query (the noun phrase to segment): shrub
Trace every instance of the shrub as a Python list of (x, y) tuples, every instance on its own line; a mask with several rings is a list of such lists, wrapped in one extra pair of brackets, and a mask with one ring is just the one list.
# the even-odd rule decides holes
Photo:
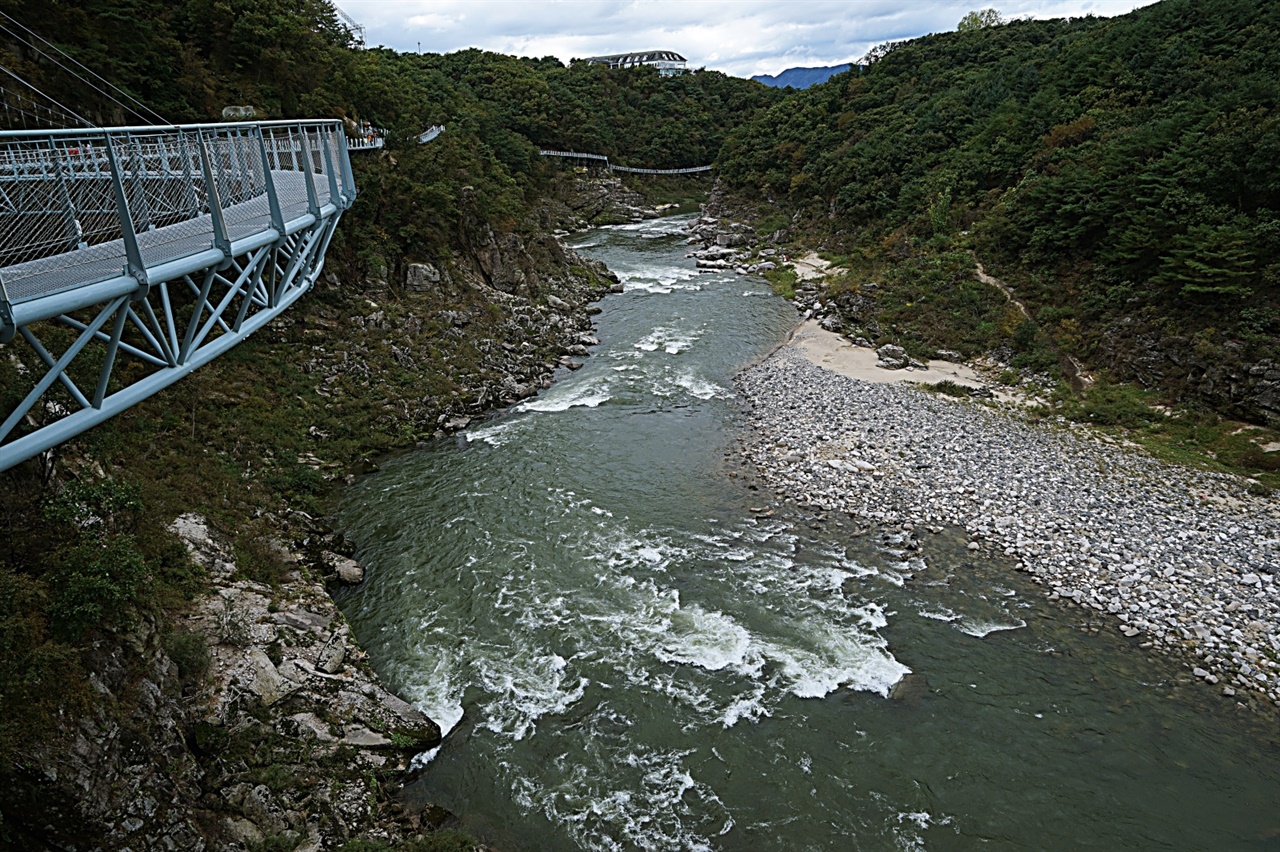
[(55, 590), (50, 608), (50, 614), (55, 632), (67, 639), (78, 639), (88, 628), (119, 625), (149, 580), (149, 571), (145, 558), (137, 549), (131, 536), (118, 535), (83, 542), (73, 547), (49, 578), (49, 586)]
[(210, 655), (206, 638), (201, 634), (182, 631), (174, 631), (165, 636), (163, 644), (166, 653), (178, 668), (179, 678), (185, 690), (192, 688), (199, 684), (207, 672), (210, 664)]
[(1134, 386), (1113, 383), (1103, 378), (1090, 388), (1076, 406), (1071, 407), (1066, 413), (1069, 418), (1078, 422), (1085, 422), (1097, 425), (1137, 428), (1150, 422), (1156, 415), (1148, 403), (1144, 392)]
[(928, 389), (940, 394), (955, 397), (969, 397), (971, 394), (971, 389), (950, 380), (944, 380), (934, 384)]

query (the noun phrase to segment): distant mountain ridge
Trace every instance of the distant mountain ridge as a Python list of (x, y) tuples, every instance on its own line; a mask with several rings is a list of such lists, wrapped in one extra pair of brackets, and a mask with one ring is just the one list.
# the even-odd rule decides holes
[(832, 76), (847, 70), (851, 67), (851, 62), (840, 65), (816, 67), (797, 67), (787, 69), (777, 75), (754, 75), (751, 79), (773, 87), (790, 87), (798, 89), (804, 89), (816, 84), (824, 82)]

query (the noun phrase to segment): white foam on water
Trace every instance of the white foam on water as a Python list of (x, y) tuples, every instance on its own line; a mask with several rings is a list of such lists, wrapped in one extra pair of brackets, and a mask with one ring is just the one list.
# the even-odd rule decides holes
[(896, 813), (896, 820), (898, 827), (892, 830), (892, 834), (897, 847), (908, 852), (915, 852), (927, 849), (922, 832), (933, 826), (944, 826), (951, 825), (953, 821), (949, 816), (938, 819), (926, 812), (914, 812), (905, 811)]
[(807, 643), (790, 645), (768, 643), (764, 654), (781, 665), (781, 673), (776, 678), (780, 685), (797, 698), (821, 698), (840, 688), (871, 692), (887, 697), (892, 686), (911, 670), (894, 659), (881, 642), (872, 641), (868, 636), (826, 625), (813, 625)]
[(946, 622), (956, 622), (964, 617), (945, 607), (942, 607), (937, 611), (925, 609), (918, 610), (918, 614), (925, 618)]
[(509, 434), (517, 428), (516, 422), (505, 422), (472, 430), (468, 430), (463, 433), (468, 443), (481, 441), (495, 447), (500, 447), (506, 444), (513, 435)]
[[(670, 614), (668, 639), (654, 652), (663, 661), (696, 665), (709, 671), (716, 671), (731, 667), (743, 674), (748, 655), (752, 650), (752, 635), (732, 618), (717, 611), (708, 612), (696, 604), (685, 608), (679, 608)], [(756, 670), (762, 662), (758, 658), (749, 669)]]
[(634, 349), (650, 352), (661, 349), (668, 354), (675, 355), (687, 350), (700, 339), (700, 334), (696, 332), (681, 331), (665, 327), (658, 327), (654, 331), (642, 338), (633, 345)]
[(568, 671), (568, 662), (558, 654), (536, 655), (511, 655), (509, 647), (505, 652), (486, 655), (476, 661), (480, 684), (494, 696), (484, 704), (486, 718), (480, 726), (520, 741), (535, 731), (537, 721), (544, 715), (562, 713), (583, 697), (589, 680)]
[(411, 772), (416, 772), (426, 767), (439, 753), (441, 745), (434, 748), (416, 755), (411, 759), (409, 768)]
[[(477, 687), (484, 693), (469, 710), (477, 732), (494, 737), (499, 754), (538, 734), (548, 718), (570, 714), (590, 745), (556, 748), (555, 765), (533, 771), (506, 764), (517, 803), (527, 812), (541, 812), (587, 849), (712, 849), (711, 839), (734, 825), (711, 787), (697, 780), (698, 764), (683, 751), (650, 751), (594, 701), (612, 689), (663, 697), (671, 706), (671, 721), (691, 737), (709, 728), (756, 724), (778, 712), (781, 701), (822, 697), (844, 688), (885, 694), (909, 669), (896, 661), (876, 631), (889, 621), (884, 609), (845, 589), (851, 579), (843, 553), (810, 551), (799, 561), (796, 537), (784, 525), (744, 523), (716, 534), (689, 536), (639, 528), (570, 490), (548, 489), (548, 516), (577, 515), (590, 521), (559, 544), (568, 559), (586, 559), (586, 573), (541, 571), (532, 542), (499, 539), (501, 548), (518, 555), (493, 574), (489, 605), (500, 615), (494, 624), (511, 625), (493, 636), (473, 637), (441, 661), (412, 697), (447, 730), (462, 719), (461, 694)], [(698, 583), (687, 586), (687, 560), (733, 568), (700, 576)], [(558, 736), (570, 729), (556, 722)], [(478, 565), (493, 563), (481, 553)]]
[(1020, 619), (1015, 623), (1002, 623), (985, 619), (980, 619), (965, 617), (952, 626), (966, 634), (978, 638), (984, 638), (994, 632), (1014, 630), (1026, 627), (1026, 622)]
[[(633, 847), (644, 850), (687, 850), (710, 852), (714, 847), (709, 838), (695, 829), (700, 817), (712, 815), (719, 835), (732, 828), (733, 821), (723, 803), (708, 785), (696, 779), (684, 763), (693, 750), (659, 750), (636, 744), (627, 752), (613, 751), (589, 756), (612, 767), (608, 773), (600, 773), (597, 765), (589, 765), (578, 755), (563, 754), (552, 761), (560, 783), (544, 785), (524, 777), (513, 778), (513, 796), (526, 810), (544, 813), (549, 819), (563, 826), (581, 848), (596, 850), (620, 850)], [(619, 776), (628, 789), (615, 788)], [(592, 751), (604, 749), (598, 745)]]
[[(428, 659), (421, 659), (415, 662), (415, 681), (406, 691), (413, 705), (438, 724), (443, 737), (448, 734), (464, 717), (464, 709), (459, 699), (462, 691), (461, 677), (458, 668), (459, 661), (452, 655), (434, 648), (428, 652)], [(423, 673), (424, 667), (430, 670)]]
[(662, 295), (678, 291), (700, 291), (703, 287), (697, 270), (685, 265), (655, 264), (632, 269), (625, 268), (616, 270), (625, 292), (645, 292)]
[(593, 383), (588, 383), (580, 386), (570, 385), (557, 385), (549, 392), (522, 403), (516, 407), (516, 411), (557, 412), (564, 411), (574, 407), (582, 407), (595, 408), (612, 398), (608, 389)]
[(723, 729), (731, 728), (740, 721), (757, 722), (762, 718), (773, 715), (771, 710), (765, 706), (765, 688), (763, 684), (757, 684), (750, 695), (733, 700), (726, 708), (720, 719)]
[(700, 399), (707, 400), (728, 395), (727, 390), (718, 384), (705, 380), (688, 373), (680, 373), (675, 378), (675, 383), (680, 387), (685, 389), (691, 395)]
[(668, 285), (665, 285), (660, 282), (633, 279), (624, 283), (624, 292), (630, 292), (641, 291), (657, 295), (666, 295), (674, 292), (674, 288)]

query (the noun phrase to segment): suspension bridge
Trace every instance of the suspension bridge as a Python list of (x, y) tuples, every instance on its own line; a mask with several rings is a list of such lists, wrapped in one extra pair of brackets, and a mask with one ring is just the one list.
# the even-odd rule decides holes
[(0, 365), (0, 471), (44, 452), (161, 390), (224, 353), (287, 309), (318, 279), (337, 221), (357, 195), (341, 121), (277, 122), (0, 132), (0, 340), (5, 356)]
[(707, 165), (676, 169), (655, 169), (637, 168), (621, 166), (610, 163), (608, 157), (603, 155), (570, 151), (548, 150), (539, 150), (540, 156), (580, 160), (585, 161), (589, 164), (598, 164), (602, 163), (604, 168), (612, 172), (659, 175), (674, 175), (691, 174), (712, 171), (713, 165)]

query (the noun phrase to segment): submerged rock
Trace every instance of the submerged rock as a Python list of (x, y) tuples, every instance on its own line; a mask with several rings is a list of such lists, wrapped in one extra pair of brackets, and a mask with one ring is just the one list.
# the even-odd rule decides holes
[(930, 685), (925, 675), (917, 673), (907, 673), (890, 690), (890, 699), (901, 702), (909, 706), (917, 706), (930, 694)]

